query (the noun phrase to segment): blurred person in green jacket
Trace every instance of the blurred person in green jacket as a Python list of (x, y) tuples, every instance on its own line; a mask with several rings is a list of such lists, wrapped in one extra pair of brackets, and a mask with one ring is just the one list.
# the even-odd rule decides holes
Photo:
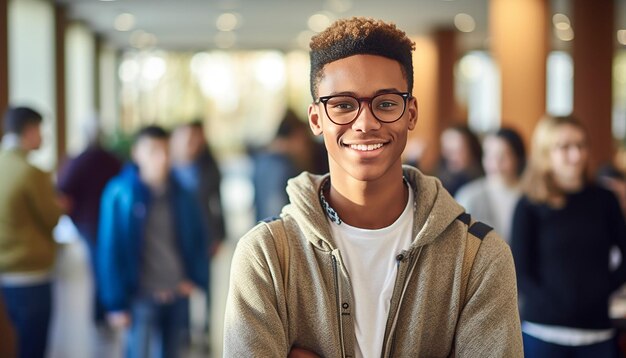
[(48, 174), (30, 164), (27, 159), (28, 153), (39, 148), (42, 141), (41, 128), (42, 116), (34, 110), (24, 107), (12, 107), (6, 111), (4, 121), (5, 132), (0, 153), (0, 167), (4, 173), (0, 177), (0, 285), (8, 314), (17, 334), (19, 357), (45, 357), (49, 323), (51, 312), (51, 277), (56, 254), (56, 244), (53, 239), (52, 232), (62, 214), (61, 202), (55, 191), (51, 178)]

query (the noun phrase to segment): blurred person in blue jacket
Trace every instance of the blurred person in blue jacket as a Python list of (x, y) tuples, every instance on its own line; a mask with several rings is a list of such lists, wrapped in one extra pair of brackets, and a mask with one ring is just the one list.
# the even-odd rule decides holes
[[(133, 164), (129, 165), (107, 184), (102, 199), (98, 248), (98, 262), (101, 287), (101, 300), (106, 311), (109, 324), (120, 328), (130, 326), (127, 353), (129, 357), (145, 357), (149, 356), (178, 357), (188, 304), (188, 297), (194, 287), (207, 288), (208, 277), (208, 255), (206, 227), (202, 218), (202, 212), (196, 199), (178, 183), (170, 173), (169, 160), (169, 134), (158, 126), (149, 126), (140, 130), (136, 136), (132, 149)], [(157, 352), (150, 352), (154, 343), (158, 343)]]
[(278, 126), (275, 136), (267, 146), (253, 154), (253, 182), (255, 193), (254, 203), (257, 221), (278, 215), (284, 205), (288, 204), (288, 197), (285, 189), (288, 180), (306, 170), (315, 173), (323, 173), (328, 168), (327, 159), (320, 163), (317, 146), (312, 138), (307, 124), (303, 121), (292, 111), (288, 110)]

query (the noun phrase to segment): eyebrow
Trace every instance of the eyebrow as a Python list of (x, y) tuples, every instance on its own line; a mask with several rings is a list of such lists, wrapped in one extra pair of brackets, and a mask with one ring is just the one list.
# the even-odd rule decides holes
[[(373, 93), (374, 96), (381, 94), (389, 93), (393, 93), (404, 92), (395, 88), (387, 88), (385, 89), (380, 89)], [(357, 93), (356, 92), (348, 91), (342, 91), (338, 92), (331, 92), (330, 96), (343, 95), (351, 96), (355, 97), (359, 97)]]

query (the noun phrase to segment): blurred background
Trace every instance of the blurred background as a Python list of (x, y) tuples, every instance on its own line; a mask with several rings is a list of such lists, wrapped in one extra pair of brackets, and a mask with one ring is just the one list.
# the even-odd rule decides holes
[[(267, 145), (273, 138), (284, 115), (289, 109), (303, 122), (312, 99), (309, 90), (308, 40), (339, 17), (368, 16), (394, 22), (416, 42), (414, 92), (419, 104), (419, 121), (407, 148), (407, 160), (418, 162), (425, 172), (434, 172), (440, 155), (442, 130), (452, 125), (465, 124), (479, 135), (504, 126), (518, 130), (527, 145), (535, 125), (543, 114), (579, 116), (590, 133), (591, 163), (593, 169), (609, 163), (623, 171), (626, 163), (626, 75), (626, 0), (290, 0), (0, 0), (0, 110), (10, 105), (29, 105), (43, 113), (43, 146), (31, 156), (32, 163), (54, 173), (66, 160), (82, 152), (89, 142), (84, 134), (85, 123), (95, 117), (99, 118), (107, 147), (127, 159), (130, 136), (144, 125), (156, 124), (169, 129), (198, 118), (204, 124), (205, 136), (222, 172), (221, 192), (226, 226), (226, 244), (213, 261), (212, 355), (221, 357), (221, 329), (230, 258), (236, 240), (255, 223), (254, 197), (249, 150)], [(78, 342), (87, 324), (77, 311), (89, 283), (81, 268), (87, 267), (85, 251), (67, 235), (59, 240), (68, 242), (59, 259), (58, 281), (50, 351), (52, 357), (86, 357)], [(10, 349), (11, 333), (5, 317), (0, 319), (0, 349)]]

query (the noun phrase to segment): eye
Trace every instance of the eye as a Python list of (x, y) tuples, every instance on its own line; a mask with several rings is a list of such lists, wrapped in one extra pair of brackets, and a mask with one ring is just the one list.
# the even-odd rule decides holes
[(379, 103), (378, 102), (377, 108), (388, 110), (393, 109), (399, 105), (396, 102), (388, 100), (386, 100)]
[(327, 103), (327, 108), (332, 111), (337, 112), (348, 112), (356, 110), (358, 107), (358, 102), (354, 99), (350, 97), (336, 97), (330, 99)]

